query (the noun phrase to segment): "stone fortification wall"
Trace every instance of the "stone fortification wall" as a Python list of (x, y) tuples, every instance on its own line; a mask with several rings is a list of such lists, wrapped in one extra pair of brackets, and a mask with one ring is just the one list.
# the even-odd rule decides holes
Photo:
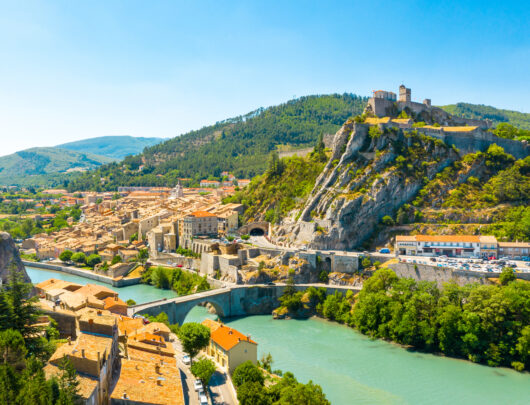
[(424, 134), (441, 140), (450, 145), (453, 145), (463, 153), (473, 153), (479, 151), (486, 151), (490, 145), (494, 143), (502, 147), (508, 153), (519, 159), (523, 159), (530, 154), (530, 144), (518, 141), (504, 138), (500, 138), (489, 132), (478, 129), (470, 132), (447, 132), (442, 129), (424, 128), (415, 128), (420, 132)]
[[(442, 286), (444, 282), (455, 281), (458, 285), (463, 285), (471, 283), (475, 283), (486, 284), (488, 278), (499, 278), (499, 273), (480, 272), (455, 270), (453, 269), (420, 264), (404, 263), (396, 263), (389, 266), (399, 277), (408, 278), (412, 278), (418, 281), (433, 281), (437, 282), (438, 286)], [(530, 280), (530, 273), (516, 273), (517, 278), (526, 280)]]
[(48, 316), (56, 321), (58, 325), (58, 329), (61, 338), (71, 337), (72, 341), (76, 339), (77, 330), (76, 317), (74, 312), (58, 309), (54, 310), (45, 308), (41, 308), (44, 314)]

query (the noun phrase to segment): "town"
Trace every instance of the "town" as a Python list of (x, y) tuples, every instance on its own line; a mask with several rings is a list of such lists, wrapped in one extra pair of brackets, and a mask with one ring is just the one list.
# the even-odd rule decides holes
[(92, 284), (82, 285), (52, 278), (35, 285), (39, 298), (43, 324), (49, 324), (51, 318), (65, 343), (60, 344), (43, 369), (48, 377), (59, 374), (63, 359), (67, 358), (76, 369), (79, 395), (84, 404), (124, 404), (151, 403), (172, 405), (185, 404), (209, 404), (210, 400), (205, 393), (207, 381), (194, 377), (190, 370), (190, 363), (205, 357), (214, 361), (221, 379), (226, 381), (225, 386), (215, 388), (225, 390), (224, 395), (236, 397), (230, 376), (238, 366), (248, 361), (257, 364), (257, 343), (248, 336), (215, 320), (207, 319), (202, 324), (209, 330), (210, 339), (202, 344), (200, 354), (195, 360), (185, 352), (174, 327), (170, 328), (167, 322), (151, 321), (142, 315), (127, 316), (127, 303), (123, 302), (115, 291), (103, 286)]

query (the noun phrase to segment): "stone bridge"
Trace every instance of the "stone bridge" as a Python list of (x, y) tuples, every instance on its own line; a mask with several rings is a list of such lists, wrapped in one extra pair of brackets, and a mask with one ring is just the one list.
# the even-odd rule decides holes
[(247, 224), (238, 229), (238, 233), (242, 235), (249, 234), (249, 235), (256, 236), (269, 235), (270, 225), (270, 223), (265, 221), (260, 221), (262, 222), (255, 222)]
[[(228, 317), (267, 314), (271, 314), (273, 310), (279, 306), (279, 299), (286, 285), (246, 285), (244, 286), (232, 286), (169, 299), (164, 299), (128, 307), (128, 315), (143, 314), (155, 316), (164, 311), (168, 316), (169, 322), (173, 324), (177, 323), (181, 326), (192, 307), (208, 303), (213, 306), (220, 317)], [(349, 290), (356, 292), (360, 291), (360, 287), (336, 286), (313, 284), (302, 284), (294, 286), (298, 290), (312, 286), (326, 288), (328, 295), (338, 291), (345, 292)]]

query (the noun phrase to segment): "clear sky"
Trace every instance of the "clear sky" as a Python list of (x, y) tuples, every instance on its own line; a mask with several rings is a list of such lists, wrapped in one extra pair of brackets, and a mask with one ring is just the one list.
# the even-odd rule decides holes
[(429, 97), (437, 105), (462, 101), (530, 112), (530, 8), (527, 1), (404, 1), (290, 1), (155, 1), (56, 1), (0, 1), (0, 155), (35, 146), (49, 146), (94, 136), (121, 135), (171, 137), (259, 107), (277, 104), (302, 95), (342, 92), (370, 95), (372, 90), (381, 88), (395, 91), (402, 82), (412, 89), (413, 100)]

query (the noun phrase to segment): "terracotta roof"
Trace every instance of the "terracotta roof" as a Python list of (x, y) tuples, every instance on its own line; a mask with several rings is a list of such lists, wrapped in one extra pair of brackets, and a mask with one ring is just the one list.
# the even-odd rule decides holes
[(54, 289), (67, 289), (71, 291), (82, 288), (83, 287), (79, 284), (67, 281), (51, 278), (35, 285), (35, 287), (46, 291)]
[(497, 240), (495, 236), (491, 235), (484, 235), (479, 237), (481, 243), (497, 243)]
[(415, 242), (416, 240), (416, 236), (412, 235), (397, 235), (396, 238), (396, 242)]
[(209, 212), (205, 211), (196, 211), (192, 213), (189, 215), (196, 217), (215, 217), (215, 215)]
[(158, 366), (155, 364), (142, 361), (122, 359), (120, 377), (110, 397), (118, 400), (126, 398), (130, 401), (135, 402), (162, 405), (177, 405), (184, 404), (184, 398), (179, 369), (175, 366), (167, 365)]
[(142, 318), (131, 318), (123, 316), (118, 318), (118, 327), (120, 336), (125, 334), (130, 335), (136, 331), (144, 326)]
[(85, 295), (90, 295), (95, 296), (99, 298), (105, 298), (102, 296), (113, 296), (117, 294), (114, 290), (113, 290), (104, 286), (92, 284), (86, 284), (86, 285), (82, 287), (78, 290), (75, 292), (77, 293)]
[[(213, 341), (221, 347), (226, 351), (230, 350), (238, 344), (243, 341), (258, 345), (257, 343), (249, 338), (249, 337), (234, 329), (222, 324), (218, 324), (220, 325), (213, 330), (211, 328), (211, 340)], [(205, 326), (209, 327), (207, 323)]]
[(479, 236), (471, 235), (437, 235), (433, 236), (429, 235), (416, 235), (416, 241), (425, 242), (473, 242), (475, 243), (480, 241)]
[(123, 306), (127, 307), (127, 304), (118, 297), (117, 296), (115, 297), (108, 297), (103, 300), (105, 309), (109, 309), (116, 306)]
[(131, 360), (135, 360), (147, 362), (152, 363), (167, 364), (171, 365), (176, 366), (176, 359), (174, 356), (166, 355), (162, 354), (160, 355), (156, 353), (138, 349), (134, 347), (128, 347), (127, 350), (128, 358)]
[[(112, 346), (112, 338), (99, 336), (90, 334), (81, 333), (76, 341), (72, 342), (71, 344), (65, 343), (58, 347), (54, 354), (50, 357), (49, 362), (55, 364), (56, 364), (65, 356), (84, 358), (94, 361), (98, 361), (98, 354), (99, 352), (102, 358), (105, 353), (109, 354)], [(84, 357), (82, 351), (84, 348)]]

